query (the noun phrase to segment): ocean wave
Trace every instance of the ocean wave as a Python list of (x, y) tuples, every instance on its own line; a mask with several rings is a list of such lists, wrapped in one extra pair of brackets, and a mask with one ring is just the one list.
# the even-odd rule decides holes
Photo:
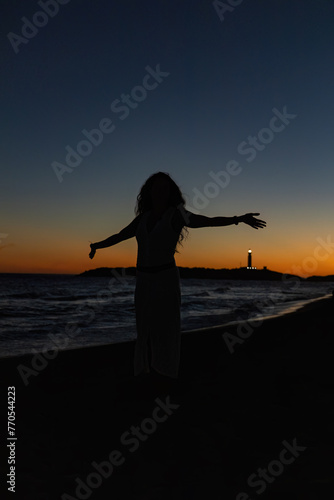
[[(68, 277), (47, 276), (42, 279), (31, 276), (28, 278), (2, 278), (0, 285), (0, 294), (1, 346), (13, 354), (28, 352), (37, 344), (42, 345), (49, 342), (48, 333), (64, 335), (67, 323), (80, 324), (81, 332), (74, 342), (76, 346), (85, 345), (93, 345), (108, 341), (122, 341), (130, 335), (135, 335), (134, 283), (124, 286), (108, 287), (109, 281), (88, 280), (83, 283)], [(331, 292), (332, 288), (327, 284), (301, 283), (298, 289), (290, 289), (275, 282), (259, 282), (212, 280), (182, 280), (181, 285), (181, 329), (186, 330), (214, 326), (241, 319), (248, 319), (287, 310), (294, 302), (307, 300)]]
[(19, 292), (21, 293), (16, 293), (7, 295), (7, 298), (30, 299), (33, 299), (42, 297), (44, 295), (40, 292)]
[(211, 291), (215, 293), (223, 294), (230, 290), (230, 287), (217, 287), (219, 288), (215, 288)]

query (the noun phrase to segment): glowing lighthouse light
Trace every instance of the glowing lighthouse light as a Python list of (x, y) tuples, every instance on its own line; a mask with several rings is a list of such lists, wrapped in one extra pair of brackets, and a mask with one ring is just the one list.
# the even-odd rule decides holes
[(252, 251), (250, 248), (248, 251), (248, 262), (247, 269), (256, 269), (256, 267), (252, 267)]

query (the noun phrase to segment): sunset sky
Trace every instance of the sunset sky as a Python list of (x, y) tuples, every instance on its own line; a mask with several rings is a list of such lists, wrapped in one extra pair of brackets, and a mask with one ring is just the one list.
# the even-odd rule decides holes
[(135, 266), (137, 245), (135, 238), (108, 249), (99, 250), (93, 260), (88, 259), (89, 242), (99, 241), (119, 231), (133, 220), (136, 197), (146, 178), (156, 171), (167, 171), (181, 188), (189, 210), (209, 216), (231, 216), (258, 211), (268, 227), (257, 231), (245, 225), (192, 229), (176, 257), (178, 266), (228, 268), (247, 266), (247, 250), (252, 249), (254, 266), (306, 276), (334, 274), (333, 186), (334, 128), (334, 3), (327, 0), (273, 0), (217, 2), (201, 0), (121, 0), (58, 0), (24, 1), (12, 0), (2, 7), (1, 26), (1, 127), (0, 272), (78, 273), (98, 267)]

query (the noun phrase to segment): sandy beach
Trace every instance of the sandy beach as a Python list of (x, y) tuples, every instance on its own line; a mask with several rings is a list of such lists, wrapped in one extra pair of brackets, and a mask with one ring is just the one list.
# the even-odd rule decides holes
[[(334, 395), (333, 391), (334, 299), (323, 299), (282, 317), (183, 334), (180, 372), (178, 381), (170, 386), (162, 380), (136, 379), (132, 378), (133, 342), (53, 353), (54, 359), (26, 357), (0, 359), (2, 408), (6, 407), (7, 387), (14, 386), (16, 394), (16, 496), (11, 495), (3, 486), (5, 497), (29, 500), (67, 499), (193, 499), (198, 498), (246, 500), (256, 498), (312, 500), (327, 498), (334, 485)], [(8, 473), (8, 461), (1, 461), (2, 478)]]

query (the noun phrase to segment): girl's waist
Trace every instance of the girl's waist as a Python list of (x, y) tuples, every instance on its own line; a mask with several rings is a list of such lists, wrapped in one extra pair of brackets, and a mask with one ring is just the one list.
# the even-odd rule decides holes
[(171, 262), (164, 264), (152, 266), (143, 266), (137, 265), (136, 269), (139, 271), (143, 272), (152, 273), (157, 273), (157, 272), (172, 268), (177, 266), (176, 265), (175, 260), (171, 261)]

